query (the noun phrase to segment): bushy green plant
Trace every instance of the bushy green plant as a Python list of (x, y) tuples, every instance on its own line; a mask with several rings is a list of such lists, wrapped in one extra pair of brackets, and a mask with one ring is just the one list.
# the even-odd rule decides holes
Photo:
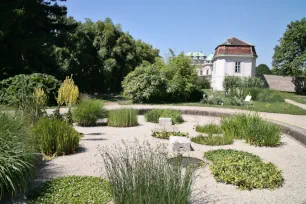
[(152, 134), (153, 137), (161, 139), (169, 139), (170, 136), (177, 136), (188, 137), (189, 134), (186, 132), (182, 132), (178, 131), (174, 132), (169, 132), (165, 130), (161, 131), (153, 131)]
[(255, 114), (239, 114), (227, 117), (221, 119), (221, 127), (224, 133), (224, 137), (232, 137), (238, 139), (245, 139), (249, 143), (253, 145), (260, 146), (276, 146), (280, 144), (280, 127), (263, 120), (259, 115)]
[(243, 98), (238, 98), (237, 96), (233, 96), (235, 97), (230, 98), (230, 101), (231, 105), (238, 106), (242, 106), (246, 104)]
[(198, 144), (210, 145), (213, 146), (224, 145), (228, 145), (233, 143), (233, 137), (225, 136), (215, 136), (211, 134), (207, 136), (205, 136), (199, 135), (195, 137), (191, 138), (191, 141)]
[(73, 109), (72, 113), (73, 119), (78, 125), (85, 126), (92, 126), (96, 125), (97, 120), (102, 118), (105, 116), (105, 112), (103, 108), (103, 104), (101, 100), (83, 100)]
[(137, 110), (129, 108), (125, 108), (127, 109), (110, 110), (108, 114), (108, 125), (114, 127), (129, 127), (136, 126), (138, 125)]
[(209, 95), (208, 97), (202, 98), (204, 99), (200, 102), (203, 103), (204, 103), (216, 105), (223, 105), (225, 101), (225, 97), (217, 94), (212, 94), (214, 95)]
[(14, 195), (18, 192), (26, 189), (27, 183), (31, 177), (34, 167), (35, 162), (33, 156), (31, 148), (28, 144), (28, 132), (24, 125), (23, 121), (20, 116), (11, 114), (13, 113), (7, 114), (0, 112), (0, 202), (4, 193), (10, 196)]
[(283, 184), (283, 178), (280, 171), (274, 164), (270, 163), (266, 163), (261, 160), (258, 156), (246, 152), (234, 150), (224, 150), (220, 149), (218, 150), (212, 150), (205, 153), (205, 157), (213, 163), (210, 167), (214, 176), (218, 182), (222, 182), (235, 185), (239, 188), (248, 190), (257, 189), (275, 189)]
[(78, 203), (94, 203), (107, 204), (110, 202), (111, 198), (109, 186), (109, 183), (103, 179), (98, 177), (82, 176), (67, 176), (48, 181), (44, 183), (40, 186), (33, 190), (29, 197), (29, 204), (39, 204), (44, 203), (48, 204), (55, 203), (67, 203), (71, 204)]
[(206, 78), (202, 77), (198, 77), (196, 81), (196, 85), (201, 89), (210, 89), (210, 83)]
[(59, 81), (54, 77), (50, 75), (38, 73), (36, 73), (29, 75), (22, 75), (24, 74), (14, 76), (4, 80), (0, 81), (0, 95), (2, 95), (0, 103), (12, 106), (19, 107), (22, 102), (25, 101), (25, 97), (29, 96), (33, 93), (35, 88), (42, 88), (47, 96), (48, 101), (48, 105), (52, 105), (56, 104), (55, 99), (57, 95), (57, 91), (60, 85), (60, 81)]
[(209, 124), (207, 125), (197, 125), (196, 127), (196, 131), (198, 132), (212, 134), (218, 134), (222, 133), (222, 129), (220, 128), (221, 127), (215, 124)]
[(60, 155), (73, 153), (79, 144), (80, 135), (74, 128), (64, 121), (59, 120), (55, 119), (42, 118), (34, 124), (32, 131), (33, 137), (33, 141), (35, 141), (36, 147), (39, 151), (47, 155), (51, 155), (55, 154)]
[(286, 101), (281, 97), (281, 95), (271, 90), (267, 89), (264, 90), (258, 94), (257, 99), (258, 101), (267, 102), (282, 102)]
[(167, 148), (163, 146), (151, 147), (148, 143), (142, 144), (135, 142), (137, 144), (127, 144), (113, 147), (100, 149), (101, 156), (102, 156), (113, 198), (114, 203), (119, 204), (150, 203), (150, 204), (173, 203), (189, 203), (192, 190), (191, 188), (194, 180), (196, 168), (189, 166), (185, 169), (179, 162), (169, 163)]
[(223, 84), (223, 86), (225, 90), (226, 91), (230, 90), (228, 89), (241, 88), (253, 87), (256, 88), (261, 88), (265, 85), (264, 84), (263, 80), (260, 79), (256, 77), (242, 77), (244, 78), (237, 76), (226, 76), (224, 79)]
[(157, 123), (159, 122), (159, 118), (162, 117), (167, 118), (171, 118), (173, 124), (179, 124), (183, 122), (185, 122), (184, 121), (181, 115), (181, 112), (177, 110), (165, 109), (154, 109), (145, 113), (145, 117), (146, 121), (150, 122)]
[(244, 95), (244, 99), (247, 95), (251, 95), (252, 96), (252, 100), (255, 101), (257, 101), (257, 96), (258, 98), (259, 93), (261, 93), (263, 89), (257, 88), (244, 88), (243, 91)]

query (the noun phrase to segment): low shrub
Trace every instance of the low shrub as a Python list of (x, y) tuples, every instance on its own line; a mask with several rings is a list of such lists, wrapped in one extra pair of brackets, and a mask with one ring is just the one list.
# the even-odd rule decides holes
[(74, 121), (77, 122), (78, 125), (85, 126), (92, 126), (96, 125), (97, 120), (102, 118), (105, 116), (105, 112), (103, 108), (103, 104), (101, 100), (83, 100), (85, 101), (81, 101), (72, 112), (72, 116)]
[(243, 88), (244, 98), (246, 95), (250, 95), (252, 96), (252, 100), (256, 101), (269, 102), (284, 102), (284, 100), (281, 95), (277, 92), (269, 89), (249, 88), (245, 88), (244, 90)]
[(112, 147), (111, 149), (106, 147), (99, 150), (103, 159), (108, 181), (109, 181), (114, 203), (119, 204), (148, 203), (152, 204), (171, 203), (189, 203), (192, 190), (191, 188), (194, 180), (196, 168), (189, 166), (185, 169), (179, 162), (170, 163), (168, 159), (168, 153), (165, 146), (159, 146), (152, 148), (148, 143), (144, 144), (140, 144), (136, 142), (136, 144), (126, 144)]
[(226, 92), (227, 91), (230, 89), (239, 88), (263, 88), (264, 84), (264, 81), (256, 77), (244, 77), (244, 78), (237, 76), (226, 76), (224, 79), (223, 84), (223, 86)]
[(39, 151), (47, 155), (51, 155), (55, 154), (60, 155), (73, 153), (79, 144), (80, 135), (74, 128), (64, 121), (59, 120), (55, 119), (42, 118), (35, 124), (32, 130), (33, 137), (33, 141), (35, 141), (36, 147)]
[(238, 186), (238, 188), (247, 190), (258, 189), (275, 189), (283, 184), (283, 179), (280, 171), (274, 164), (270, 163), (266, 163), (261, 160), (258, 156), (246, 152), (234, 150), (224, 150), (220, 149), (218, 150), (213, 150), (209, 151), (204, 154), (206, 158), (212, 162), (212, 164), (210, 167), (215, 178), (219, 182), (223, 182), (227, 184), (232, 184)]
[(171, 118), (173, 124), (178, 124), (184, 122), (184, 121), (181, 115), (181, 112), (177, 110), (165, 109), (154, 109), (150, 111), (148, 111), (145, 115), (145, 117), (146, 121), (150, 122), (157, 123), (159, 122), (159, 118), (162, 117), (167, 118)]
[(175, 132), (159, 131), (153, 131), (152, 134), (153, 137), (161, 139), (169, 139), (170, 136), (177, 136), (188, 137), (189, 134), (185, 132), (178, 132), (180, 131)]
[(110, 110), (108, 114), (108, 125), (114, 127), (129, 127), (136, 126), (138, 125), (137, 110), (128, 108), (126, 109)]
[(233, 138), (231, 137), (219, 136), (215, 136), (211, 135), (205, 136), (200, 135), (192, 138), (191, 137), (191, 141), (198, 144), (210, 145), (213, 146), (224, 145), (228, 145), (233, 143)]
[(231, 105), (237, 106), (241, 106), (246, 105), (246, 104), (243, 98), (239, 98), (235, 96), (231, 98), (230, 97), (230, 101)]
[(196, 127), (196, 131), (202, 133), (214, 134), (218, 134), (222, 133), (222, 129), (220, 128), (221, 127), (215, 124), (209, 124), (207, 125), (197, 125)]
[(223, 105), (225, 101), (225, 97), (220, 95), (214, 94), (209, 96), (208, 96), (202, 99), (201, 103), (211, 104), (216, 105)]
[(97, 203), (106, 204), (110, 202), (111, 198), (109, 186), (109, 183), (103, 179), (98, 177), (82, 176), (70, 176), (66, 177), (63, 177), (48, 181), (44, 183), (33, 191), (28, 198), (30, 199), (29, 204), (54, 203)]
[(4, 193), (9, 196), (14, 196), (17, 192), (25, 190), (27, 186), (27, 183), (30, 179), (32, 175), (35, 163), (31, 149), (32, 149), (28, 144), (28, 132), (24, 125), (22, 118), (17, 115), (7, 114), (0, 112), (0, 202)]
[(280, 136), (281, 130), (279, 126), (270, 123), (261, 119), (259, 115), (255, 114), (238, 114), (232, 116), (226, 117), (221, 120), (221, 127), (224, 132), (224, 137), (232, 137), (238, 139), (245, 139), (249, 143), (253, 145), (260, 146), (276, 146), (280, 144)]
[(252, 96), (252, 100), (257, 101), (257, 100), (259, 93), (261, 93), (263, 89), (257, 88), (244, 88), (243, 91), (244, 95), (244, 99), (247, 95), (251, 95)]

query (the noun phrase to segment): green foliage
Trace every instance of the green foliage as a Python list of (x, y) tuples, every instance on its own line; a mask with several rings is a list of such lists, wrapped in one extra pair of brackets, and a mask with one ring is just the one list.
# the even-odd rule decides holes
[(142, 65), (138, 67), (132, 72), (127, 75), (124, 80), (122, 84), (124, 90), (124, 94), (129, 97), (135, 102), (158, 102), (165, 99), (167, 82), (164, 75), (157, 66), (156, 63), (152, 65)]
[(222, 182), (235, 185), (239, 188), (244, 190), (261, 189), (275, 189), (283, 184), (283, 178), (280, 171), (274, 164), (270, 163), (266, 163), (261, 160), (258, 156), (246, 152), (234, 150), (224, 150), (220, 149), (218, 150), (212, 150), (205, 153), (205, 157), (213, 163), (210, 167), (214, 176), (218, 182)]
[(243, 98), (238, 98), (237, 96), (233, 96), (235, 97), (230, 98), (230, 101), (231, 105), (237, 106), (241, 106), (246, 105), (246, 103)]
[(162, 117), (167, 118), (171, 118), (173, 124), (179, 124), (183, 122), (185, 122), (184, 121), (181, 115), (181, 112), (177, 110), (167, 109), (154, 109), (145, 113), (145, 117), (146, 121), (150, 122), (157, 123), (159, 122), (159, 118)]
[(202, 98), (201, 103), (211, 104), (216, 105), (223, 105), (225, 101), (225, 97), (226, 96), (219, 94), (214, 93), (210, 95), (206, 94), (203, 95), (203, 100)]
[(24, 125), (23, 121), (18, 115), (8, 114), (1, 112), (0, 115), (0, 202), (3, 194), (7, 194), (10, 196), (14, 195), (18, 192), (26, 189), (27, 183), (31, 177), (34, 167), (34, 160), (31, 149), (28, 144), (28, 132)]
[(47, 155), (51, 155), (55, 154), (60, 155), (70, 154), (75, 151), (79, 144), (80, 135), (74, 128), (64, 121), (54, 119), (43, 118), (37, 121), (32, 130), (33, 134), (33, 140), (36, 145), (36, 149), (43, 153)]
[(190, 59), (182, 54), (171, 58), (169, 64), (164, 63), (161, 58), (156, 58), (156, 62), (153, 64), (145, 63), (138, 67), (132, 72), (127, 75), (122, 83), (125, 95), (131, 98), (135, 102), (145, 103), (152, 102), (156, 103), (186, 101), (199, 101), (202, 96), (201, 90), (204, 86), (204, 84), (198, 81), (198, 78), (196, 74), (195, 67), (191, 65)]
[(250, 88), (245, 88), (244, 90), (243, 88), (244, 96), (245, 96), (249, 94), (252, 96), (252, 100), (256, 101), (269, 102), (284, 102), (284, 100), (280, 94), (279, 92), (272, 90), (268, 89)]
[(0, 100), (1, 104), (4, 104), (12, 106), (19, 107), (24, 106), (24, 104), (28, 99), (32, 97), (32, 94), (36, 88), (42, 88), (47, 96), (49, 106), (56, 103), (55, 98), (57, 95), (57, 91), (61, 83), (54, 77), (46, 74), (35, 73), (30, 75), (17, 75), (13, 77), (0, 81)]
[(206, 78), (202, 77), (198, 77), (196, 81), (196, 85), (201, 89), (210, 89), (210, 83)]
[(226, 92), (227, 91), (230, 89), (241, 88), (253, 87), (256, 88), (261, 88), (265, 85), (264, 84), (263, 80), (260, 79), (256, 77), (242, 77), (244, 78), (237, 76), (226, 76), (224, 79), (223, 84), (223, 86)]
[(189, 134), (186, 132), (178, 132), (180, 131), (174, 132), (169, 132), (165, 130), (161, 131), (152, 131), (152, 137), (153, 137), (161, 139), (169, 139), (170, 136), (177, 136), (188, 137)]
[(135, 144), (131, 145), (127, 144), (113, 147), (100, 149), (100, 153), (103, 159), (108, 181), (109, 181), (114, 203), (119, 204), (150, 203), (150, 204), (173, 203), (189, 203), (192, 190), (191, 189), (194, 180), (196, 168), (189, 166), (185, 168), (178, 162), (170, 163), (168, 159), (168, 153), (163, 145), (153, 148), (148, 144)]
[(127, 109), (110, 110), (108, 114), (108, 125), (114, 127), (129, 127), (136, 126), (138, 125), (137, 110), (129, 108), (125, 108)]
[(209, 124), (207, 125), (197, 125), (196, 127), (196, 131), (202, 133), (214, 134), (218, 134), (222, 133), (222, 130), (218, 125), (214, 124)]
[(105, 115), (105, 112), (103, 108), (103, 104), (101, 100), (83, 100), (73, 109), (72, 113), (73, 119), (78, 125), (85, 126), (95, 126), (97, 122), (98, 119), (102, 119)]
[(301, 20), (292, 21), (291, 23), (287, 25), (287, 28), (283, 35), (279, 40), (279, 44), (275, 46), (274, 51), (273, 60), (272, 64), (275, 71), (283, 75), (292, 76), (298, 76), (305, 75), (306, 48), (306, 18), (302, 18)]
[(256, 67), (256, 72), (255, 76), (258, 77), (262, 77), (264, 75), (268, 75), (272, 74), (271, 70), (269, 68), (266, 64), (261, 64)]
[(82, 176), (67, 176), (48, 181), (44, 183), (33, 191), (28, 198), (30, 199), (29, 204), (38, 204), (43, 203), (47, 204), (60, 203), (74, 204), (93, 203), (107, 204), (110, 202), (111, 198), (109, 186), (109, 183), (103, 179), (98, 177)]
[(205, 136), (199, 135), (195, 137), (191, 138), (191, 141), (198, 144), (201, 144), (215, 146), (224, 145), (228, 145), (233, 143), (233, 137), (225, 136), (215, 136), (211, 134), (207, 136)]
[(248, 114), (250, 115), (242, 114), (239, 114), (227, 117), (221, 119), (221, 128), (223, 129), (225, 137), (230, 137), (240, 139), (245, 139), (249, 143), (253, 145), (260, 146), (278, 146), (280, 143), (280, 134), (281, 132), (280, 127), (274, 124), (267, 122), (262, 119), (256, 114)]

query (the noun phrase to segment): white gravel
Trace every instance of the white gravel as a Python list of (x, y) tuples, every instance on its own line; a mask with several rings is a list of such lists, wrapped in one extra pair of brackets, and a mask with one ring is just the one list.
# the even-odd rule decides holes
[[(222, 148), (229, 149), (229, 148), (246, 151), (256, 154), (266, 161), (272, 162), (282, 170), (285, 182), (283, 186), (273, 191), (267, 190), (254, 190), (250, 191), (240, 190), (232, 185), (228, 185), (216, 182), (207, 165), (198, 171), (198, 176), (194, 185), (193, 202), (198, 204), (207, 203), (256, 203), (260, 204), (267, 203), (271, 204), (274, 203), (289, 204), (306, 203), (306, 148), (287, 135), (283, 135), (281, 140), (282, 144), (280, 147), (272, 148), (250, 146), (242, 141), (238, 140), (231, 145), (211, 147), (213, 146), (200, 145), (192, 143), (194, 150), (187, 155), (202, 158), (205, 151)], [(151, 137), (151, 133), (152, 129), (157, 128), (156, 124), (144, 122), (144, 116), (139, 116), (139, 126), (127, 128), (97, 127), (83, 128), (85, 127), (76, 127), (77, 130), (85, 134), (81, 141), (81, 150), (76, 154), (58, 157), (49, 162), (38, 171), (37, 177), (37, 181), (43, 181), (47, 179), (70, 175), (82, 175), (101, 176), (103, 167), (97, 146), (107, 146), (111, 147), (114, 144), (120, 144), (123, 140), (134, 141), (135, 137), (139, 141), (148, 141), (152, 144), (163, 143), (167, 143), (167, 140), (158, 139)], [(198, 124), (218, 123), (219, 118), (204, 116), (196, 116), (184, 115), (183, 117), (186, 122), (175, 127), (182, 132), (188, 132), (192, 137), (197, 135), (193, 127)]]

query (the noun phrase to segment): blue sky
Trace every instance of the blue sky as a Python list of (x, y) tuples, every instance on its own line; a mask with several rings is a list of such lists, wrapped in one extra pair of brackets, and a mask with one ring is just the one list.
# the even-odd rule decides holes
[(72, 16), (79, 21), (84, 21), (85, 18), (89, 18), (94, 21), (103, 20), (107, 17), (111, 18), (115, 24), (120, 23), (124, 31), (128, 31), (135, 39), (141, 39), (151, 44), (156, 48), (160, 49), (160, 55), (164, 57), (168, 52), (168, 48), (172, 48), (177, 54), (181, 51), (202, 51), (206, 54), (212, 53), (217, 45), (226, 41), (226, 39), (234, 36), (240, 39), (255, 45), (258, 55), (257, 64), (264, 63), (271, 67), (272, 58), (275, 46), (286, 29), (287, 24), (293, 21), (306, 17), (306, 0), (219, 0), (215, 1), (199, 0), (190, 1), (174, 0), (156, 0), (152, 1), (130, 0), (129, 1), (119, 0), (114, 1), (110, 0), (67, 0), (68, 14)]

